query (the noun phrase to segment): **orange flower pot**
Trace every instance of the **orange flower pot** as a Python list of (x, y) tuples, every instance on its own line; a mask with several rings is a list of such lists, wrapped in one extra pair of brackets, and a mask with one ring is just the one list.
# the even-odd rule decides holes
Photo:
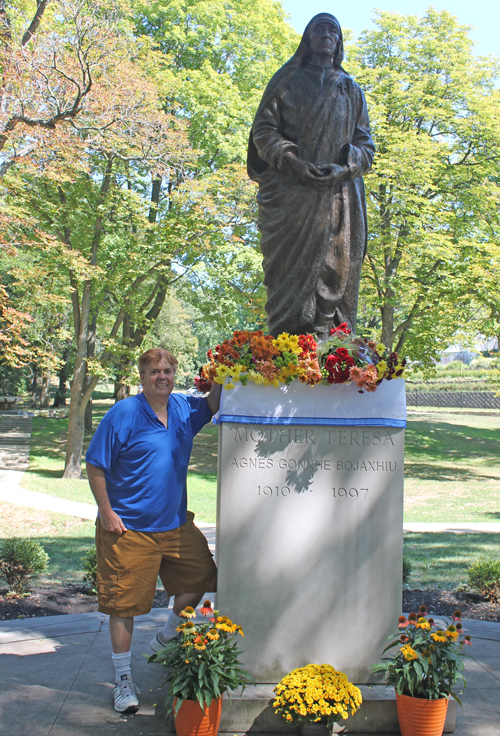
[(424, 699), (403, 695), (396, 694), (396, 701), (399, 723), (402, 736), (442, 736), (445, 723), (448, 705), (448, 699), (444, 698), (433, 700)]
[(175, 728), (177, 736), (217, 736), (221, 717), (222, 699), (222, 695), (219, 699), (213, 700), (207, 708), (203, 711), (197, 701), (187, 700), (183, 701), (177, 715), (175, 715)]

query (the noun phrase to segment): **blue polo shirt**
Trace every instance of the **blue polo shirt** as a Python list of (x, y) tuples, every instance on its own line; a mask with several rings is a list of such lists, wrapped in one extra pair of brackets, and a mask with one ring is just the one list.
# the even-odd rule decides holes
[(160, 532), (177, 528), (186, 522), (187, 496), (186, 477), (194, 436), (212, 419), (212, 413), (205, 398), (194, 397), (181, 394), (170, 394), (167, 407), (168, 429), (159, 420), (144, 395), (140, 393), (136, 396), (120, 401), (111, 408), (102, 419), (91, 441), (86, 456), (87, 462), (105, 471), (106, 485), (111, 507), (121, 518), (126, 527), (137, 531)]

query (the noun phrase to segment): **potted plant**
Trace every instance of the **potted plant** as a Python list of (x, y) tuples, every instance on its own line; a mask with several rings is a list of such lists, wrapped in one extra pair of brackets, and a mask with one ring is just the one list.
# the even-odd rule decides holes
[(200, 624), (190, 620), (196, 617), (196, 611), (189, 606), (179, 614), (186, 619), (177, 629), (180, 636), (169, 642), (165, 647), (149, 657), (148, 662), (160, 664), (168, 669), (168, 691), (165, 701), (167, 711), (173, 711), (177, 736), (217, 736), (220, 719), (223, 693), (253, 681), (250, 675), (242, 669), (239, 659), (240, 652), (235, 641), (236, 634), (244, 635), (241, 627), (212, 609), (210, 601), (205, 601), (199, 612), (204, 616)]
[(336, 670), (333, 666), (326, 664), (310, 664), (306, 666), (295, 669), (283, 678), (274, 689), (276, 696), (273, 705), (275, 712), (282, 716), (286, 722), (297, 726), (301, 736), (326, 736), (331, 733), (333, 724), (353, 714), (360, 707), (362, 699), (360, 690), (350, 682), (345, 674)]
[(465, 688), (466, 683), (463, 677), (465, 646), (471, 643), (470, 635), (464, 635), (460, 611), (456, 610), (451, 623), (438, 626), (432, 618), (426, 618), (427, 607), (421, 606), (419, 614), (411, 613), (407, 619), (404, 615), (399, 618), (399, 633), (390, 636), (391, 642), (383, 652), (398, 646), (397, 654), (387, 658), (373, 668), (373, 672), (383, 672), (387, 683), (395, 687), (398, 716), (402, 736), (442, 736), (450, 694), (461, 706), (461, 702), (454, 690), (457, 684)]

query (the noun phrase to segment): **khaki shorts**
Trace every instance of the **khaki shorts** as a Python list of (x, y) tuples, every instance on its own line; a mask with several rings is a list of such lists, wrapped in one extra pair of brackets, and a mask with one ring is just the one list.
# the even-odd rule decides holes
[(194, 513), (187, 511), (187, 523), (176, 529), (158, 533), (129, 530), (121, 535), (104, 530), (98, 517), (96, 524), (97, 572), (98, 611), (115, 616), (128, 617), (142, 615), (150, 611), (153, 603), (158, 574), (169, 596), (190, 593), (214, 592), (216, 588), (216, 567), (205, 537), (193, 523)]

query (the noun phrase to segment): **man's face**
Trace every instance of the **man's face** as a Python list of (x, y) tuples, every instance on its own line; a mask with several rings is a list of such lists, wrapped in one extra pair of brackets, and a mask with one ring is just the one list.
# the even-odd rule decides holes
[(335, 25), (327, 21), (324, 21), (316, 24), (310, 32), (310, 42), (311, 52), (317, 55), (327, 55), (333, 58), (339, 38), (339, 30)]
[(144, 374), (142, 374), (140, 379), (146, 399), (150, 400), (155, 404), (162, 404), (167, 405), (168, 399), (174, 387), (174, 382), (175, 372), (171, 364), (164, 357), (157, 361), (153, 361), (148, 365)]

